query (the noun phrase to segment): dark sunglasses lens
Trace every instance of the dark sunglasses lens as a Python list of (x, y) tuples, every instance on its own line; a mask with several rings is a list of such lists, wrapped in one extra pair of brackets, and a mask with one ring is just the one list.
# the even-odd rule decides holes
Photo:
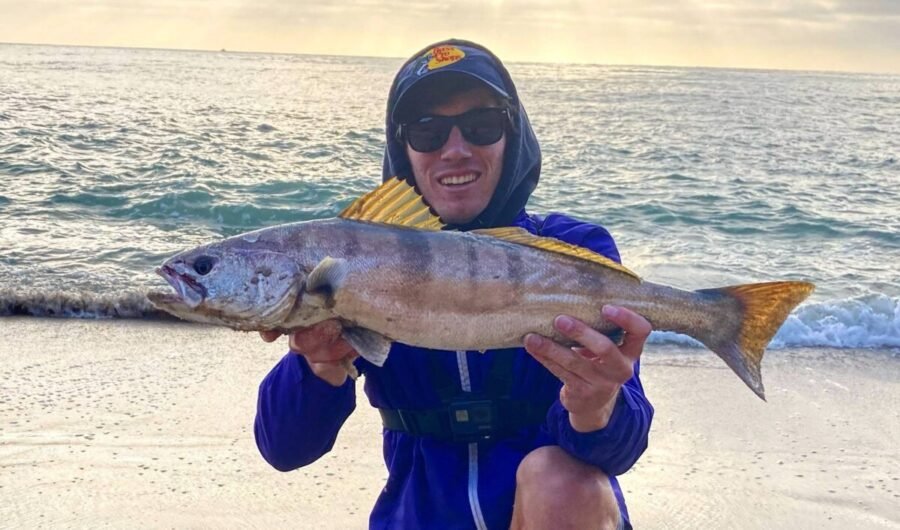
[(484, 146), (498, 142), (501, 138), (506, 128), (506, 113), (501, 109), (492, 109), (481, 109), (466, 114), (458, 118), (458, 123), (464, 138), (471, 143), (475, 145)]
[(449, 120), (438, 117), (432, 117), (425, 120), (419, 121), (408, 125), (406, 133), (408, 143), (413, 150), (420, 152), (431, 152), (437, 150), (446, 142), (453, 124)]
[(432, 152), (440, 148), (445, 144), (454, 125), (458, 126), (465, 140), (474, 145), (483, 146), (490, 145), (499, 141), (502, 137), (507, 125), (507, 115), (505, 109), (495, 108), (483, 108), (473, 110), (455, 117), (435, 116), (428, 116), (416, 122), (406, 125), (405, 131), (407, 142), (413, 150), (424, 153)]

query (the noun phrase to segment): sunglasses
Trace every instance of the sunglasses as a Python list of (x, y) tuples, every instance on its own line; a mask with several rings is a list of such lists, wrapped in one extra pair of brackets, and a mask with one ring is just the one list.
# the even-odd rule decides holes
[(446, 142), (453, 127), (457, 126), (466, 141), (477, 146), (485, 146), (493, 144), (500, 140), (510, 123), (509, 111), (505, 108), (486, 107), (473, 109), (455, 116), (426, 115), (413, 122), (401, 125), (400, 134), (412, 149), (418, 152), (427, 153), (440, 149)]

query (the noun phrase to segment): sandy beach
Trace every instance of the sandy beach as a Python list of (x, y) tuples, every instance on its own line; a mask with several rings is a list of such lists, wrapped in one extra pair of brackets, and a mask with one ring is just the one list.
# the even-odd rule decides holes
[[(0, 527), (237, 527), (334, 529), (365, 528), (369, 510), (387, 477), (381, 458), (381, 423), (360, 392), (357, 410), (343, 429), (333, 452), (309, 467), (285, 474), (270, 468), (257, 453), (252, 432), (257, 384), (286, 349), (286, 343), (264, 344), (255, 335), (205, 327), (146, 322), (2, 318), (0, 328)], [(763, 361), (768, 403), (759, 400), (719, 361), (696, 353), (652, 345), (646, 349), (641, 378), (657, 410), (649, 448), (638, 465), (621, 479), (636, 528), (832, 529), (900, 527), (900, 354), (857, 350), (774, 350)]]

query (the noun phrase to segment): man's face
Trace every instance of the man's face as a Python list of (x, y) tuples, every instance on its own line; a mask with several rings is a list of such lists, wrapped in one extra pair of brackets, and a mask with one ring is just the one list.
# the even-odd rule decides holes
[[(485, 209), (499, 182), (503, 165), (503, 158), (506, 141), (506, 134), (496, 143), (484, 146), (473, 145), (464, 139), (458, 127), (454, 126), (446, 143), (436, 151), (425, 153), (417, 152), (407, 145), (406, 150), (416, 182), (426, 200), (447, 224), (464, 224), (474, 219)], [(476, 108), (493, 107), (499, 106), (495, 97), (486, 87), (455, 94), (443, 103), (425, 110), (424, 114), (454, 116)]]

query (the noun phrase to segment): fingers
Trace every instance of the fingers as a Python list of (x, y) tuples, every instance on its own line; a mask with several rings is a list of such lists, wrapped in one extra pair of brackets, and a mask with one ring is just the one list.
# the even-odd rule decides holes
[(305, 355), (310, 362), (332, 362), (337, 361), (352, 354), (355, 355), (355, 351), (341, 336), (341, 324), (335, 320), (328, 320), (307, 328), (295, 331), (290, 335), (289, 346), (292, 351)]
[(591, 328), (581, 321), (566, 315), (560, 315), (554, 321), (554, 327), (561, 333), (596, 355), (598, 355), (615, 345), (605, 335)]
[(584, 433), (604, 427), (612, 410), (607, 405), (616, 395), (624, 381), (631, 377), (630, 362), (622, 355), (617, 352), (618, 364), (623, 366), (612, 371), (609, 366), (615, 363), (604, 363), (603, 356), (599, 356), (585, 348), (567, 348), (551, 340), (536, 334), (528, 334), (525, 339), (525, 346), (532, 356), (563, 383), (560, 393), (561, 403), (570, 414), (569, 418), (574, 428)]
[(569, 420), (573, 427), (581, 432), (589, 432), (604, 427), (609, 420), (620, 388), (634, 375), (634, 364), (641, 354), (644, 343), (651, 330), (650, 323), (635, 312), (616, 306), (603, 306), (602, 311), (604, 319), (622, 329), (625, 337), (619, 346), (608, 337), (579, 320), (566, 315), (557, 316), (553, 324), (557, 332), (577, 345), (570, 348), (535, 333), (527, 334), (524, 341), (526, 350), (549, 371), (563, 383), (560, 393), (560, 400), (569, 413)]
[(599, 356), (588, 349), (583, 347), (577, 346), (570, 348), (577, 353), (581, 355), (588, 360), (595, 360), (599, 358)]
[(581, 321), (565, 315), (561, 315), (554, 320), (554, 327), (563, 335), (580, 344), (583, 349), (575, 351), (579, 355), (571, 355), (578, 360), (572, 362), (580, 365), (586, 379), (593, 381), (604, 379), (620, 383), (629, 380), (633, 374), (632, 360), (625, 357), (616, 345), (605, 335), (591, 328)]
[[(524, 344), (526, 350), (559, 379), (566, 385), (571, 385), (584, 382), (584, 378), (579, 375), (577, 370), (574, 366), (578, 359), (573, 354), (572, 350), (564, 347), (547, 338), (535, 333), (530, 333), (525, 337)], [(582, 358), (581, 361), (587, 362)]]
[(608, 321), (617, 325), (623, 329), (625, 333), (623, 340), (618, 349), (624, 355), (628, 357), (634, 362), (638, 359), (642, 352), (644, 344), (652, 330), (651, 324), (642, 316), (626, 308), (615, 306), (607, 305), (602, 308), (602, 315)]
[[(333, 319), (321, 322), (309, 327), (295, 330), (289, 333), (289, 348), (294, 352), (306, 356), (310, 362), (331, 362), (338, 361), (344, 358), (357, 356), (355, 350), (341, 336), (342, 328), (339, 321)], [(267, 342), (273, 342), (285, 333), (280, 330), (259, 331), (261, 339)]]

